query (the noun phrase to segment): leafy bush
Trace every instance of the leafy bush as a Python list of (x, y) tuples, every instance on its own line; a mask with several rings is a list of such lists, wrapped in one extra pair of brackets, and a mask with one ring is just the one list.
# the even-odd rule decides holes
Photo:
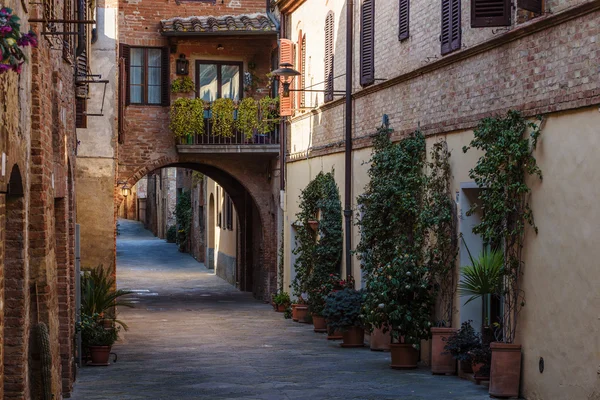
[(200, 135), (204, 134), (204, 101), (199, 98), (192, 99), (186, 98), (181, 98), (174, 101), (171, 106), (170, 113), (170, 122), (169, 126), (175, 137), (187, 137), (193, 135)]
[(243, 99), (240, 103), (238, 109), (238, 113), (236, 123), (235, 123), (237, 130), (243, 134), (245, 138), (250, 139), (254, 136), (254, 131), (259, 127), (258, 105), (256, 101), (249, 97)]
[(325, 305), (327, 296), (332, 292), (342, 290), (346, 288), (354, 289), (355, 285), (355, 279), (350, 275), (347, 280), (342, 279), (339, 274), (330, 274), (328, 278), (319, 286), (309, 291), (309, 309), (313, 314), (322, 315)]
[(112, 346), (118, 338), (119, 328), (104, 328), (103, 319), (96, 313), (90, 315), (83, 313), (81, 315), (81, 322), (77, 322), (76, 330), (81, 333), (83, 347), (86, 348), (90, 346)]
[(290, 298), (288, 293), (284, 292), (280, 292), (272, 295), (272, 300), (273, 304), (278, 305), (289, 305), (290, 303)]
[(340, 291), (335, 291), (329, 294), (326, 299), (324, 308), (322, 313), (330, 327), (335, 330), (346, 330), (351, 326), (363, 327), (361, 312), (364, 300), (364, 292), (349, 288), (346, 288)]
[(462, 362), (470, 362), (472, 359), (472, 353), (473, 351), (481, 348), (481, 342), (480, 337), (471, 325), (471, 320), (462, 323), (461, 328), (451, 336), (447, 338), (445, 347), (444, 348), (445, 352), (442, 354), (451, 354), (452, 357)]
[(170, 225), (167, 231), (166, 238), (167, 243), (175, 243), (177, 239), (177, 229), (175, 225)]
[(186, 241), (191, 229), (191, 224), (193, 211), (192, 210), (191, 193), (189, 190), (183, 192), (178, 196), (177, 203), (175, 209), (176, 224), (180, 228), (177, 232), (177, 238), (176, 240), (178, 244), (184, 244)]
[(194, 91), (195, 87), (193, 81), (187, 76), (183, 77), (179, 77), (172, 81), (171, 88), (172, 93), (190, 93), (188, 92)]

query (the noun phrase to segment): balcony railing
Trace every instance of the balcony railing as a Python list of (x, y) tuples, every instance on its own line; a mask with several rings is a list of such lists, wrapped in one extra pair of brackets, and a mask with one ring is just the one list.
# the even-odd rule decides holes
[(266, 134), (260, 134), (256, 131), (252, 137), (247, 137), (236, 129), (233, 127), (232, 135), (227, 137), (213, 134), (212, 119), (208, 118), (204, 118), (204, 134), (198, 135), (194, 135), (179, 138), (179, 145), (277, 145), (280, 143), (279, 128), (278, 124), (275, 126), (273, 131)]

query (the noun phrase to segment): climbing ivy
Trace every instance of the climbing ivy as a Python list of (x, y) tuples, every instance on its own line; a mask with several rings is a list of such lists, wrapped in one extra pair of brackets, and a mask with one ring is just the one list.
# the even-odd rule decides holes
[[(504, 256), (504, 285), (499, 295), (503, 297), (504, 311), (502, 315), (503, 340), (511, 344), (515, 339), (518, 315), (525, 304), (524, 294), (521, 288), (521, 277), (524, 265), (522, 255), (526, 226), (530, 225), (537, 232), (529, 202), (531, 190), (525, 181), (529, 175), (542, 179), (542, 173), (533, 155), (540, 133), (541, 123), (527, 122), (518, 111), (509, 111), (505, 117), (484, 118), (474, 130), (474, 137), (469, 146), (464, 147), (462, 151), (466, 152), (472, 147), (484, 152), (468, 175), (482, 188), (479, 197), (481, 204), (481, 222), (473, 228), (473, 232), (482, 236), (483, 241), (495, 248), (501, 246)], [(468, 212), (469, 216), (478, 209), (476, 204)]]
[[(309, 306), (314, 313), (319, 313), (322, 302), (316, 297), (322, 283), (332, 274), (338, 272), (342, 256), (342, 211), (339, 191), (332, 172), (326, 173), (320, 172), (307, 186), (300, 195), (300, 210), (296, 215), (298, 223), (294, 253), (297, 257), (295, 264), (296, 276), (292, 283), (293, 292), (297, 297), (307, 292)], [(310, 225), (312, 221), (318, 222), (316, 230)]]

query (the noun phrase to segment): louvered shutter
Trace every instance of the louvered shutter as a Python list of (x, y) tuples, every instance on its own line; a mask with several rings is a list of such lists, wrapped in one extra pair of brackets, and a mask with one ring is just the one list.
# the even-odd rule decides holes
[(331, 10), (326, 16), (325, 27), (325, 49), (324, 72), (325, 92), (325, 102), (331, 101), (333, 100), (334, 80), (333, 72), (334, 62), (334, 54), (333, 49), (334, 43), (334, 14)]
[(75, 120), (76, 124), (76, 128), (87, 128), (87, 123), (86, 108), (87, 110), (86, 98), (82, 98), (78, 97), (75, 99), (76, 105), (75, 103), (76, 109), (76, 116)]
[(161, 106), (170, 106), (170, 60), (169, 47), (163, 47), (161, 57), (162, 55), (161, 72), (162, 76), (161, 79)]
[(361, 12), (361, 24), (360, 47), (360, 82), (361, 86), (366, 86), (374, 83), (374, 6), (375, 0), (363, 0)]
[[(279, 57), (280, 64), (287, 63), (293, 64), (293, 41), (286, 39), (280, 39), (279, 48), (280, 52)], [(284, 97), (283, 94), (283, 84), (279, 84), (280, 110), (280, 116), (291, 116), (293, 111), (292, 104), (292, 96)]]
[(409, 12), (410, 0), (399, 0), (399, 31), (398, 40), (406, 40), (409, 36)]
[(297, 45), (297, 57), (298, 55), (297, 69), (301, 74), (296, 77), (297, 84), (296, 87), (302, 91), (300, 91), (296, 92), (296, 101), (297, 107), (304, 107), (304, 93), (302, 90), (305, 88), (304, 75), (304, 55), (305, 45), (302, 30), (300, 30)]
[(124, 124), (125, 104), (126, 106), (125, 98), (125, 94), (127, 91), (127, 77), (128, 73), (125, 66), (125, 59), (121, 56), (118, 63), (119, 69), (119, 76), (118, 99), (118, 143), (124, 143)]
[(511, 12), (511, 0), (471, 0), (471, 27), (487, 27), (510, 26), (511, 22), (510, 14)]
[(125, 93), (125, 105), (130, 105), (130, 83), (128, 78), (130, 70), (130, 45), (120, 44), (120, 57), (122, 57), (124, 61), (124, 66), (126, 73), (121, 77), (124, 81)]
[(525, 10), (533, 12), (537, 14), (541, 14), (543, 12), (542, 1), (543, 0), (518, 0), (517, 5), (517, 7)]
[(451, 52), (460, 49), (461, 45), (461, 11), (460, 0), (442, 0), (442, 20), (440, 40), (441, 42), (441, 54), (443, 55)]

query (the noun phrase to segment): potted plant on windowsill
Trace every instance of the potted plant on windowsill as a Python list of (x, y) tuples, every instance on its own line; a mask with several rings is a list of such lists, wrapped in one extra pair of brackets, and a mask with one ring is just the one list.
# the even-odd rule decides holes
[(88, 365), (97, 366), (105, 366), (110, 365), (109, 360), (111, 348), (118, 338), (119, 327), (115, 327), (105, 328), (102, 318), (97, 313), (90, 315), (81, 312), (81, 322), (78, 322), (77, 329), (81, 334), (83, 347), (89, 354), (91, 361)]
[(364, 292), (349, 288), (345, 289), (333, 292), (328, 295), (325, 301), (325, 306), (323, 310), (323, 315), (331, 328), (343, 331), (343, 340), (342, 347), (360, 347), (364, 346), (364, 327), (361, 313), (364, 300)]

